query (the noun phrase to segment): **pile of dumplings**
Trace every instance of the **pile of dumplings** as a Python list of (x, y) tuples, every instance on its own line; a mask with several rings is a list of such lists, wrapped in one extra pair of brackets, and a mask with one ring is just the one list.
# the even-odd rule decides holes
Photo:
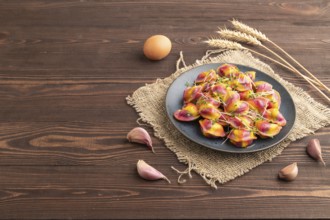
[(174, 116), (177, 120), (185, 122), (199, 120), (199, 124), (202, 134), (209, 138), (222, 138), (226, 137), (235, 146), (244, 148), (250, 146), (258, 137), (263, 138), (271, 138), (278, 134), (286, 124), (286, 120), (280, 112), (281, 98), (279, 92), (272, 88), (272, 85), (264, 81), (255, 81), (256, 77), (256, 71), (241, 72), (238, 67), (232, 64), (223, 64), (215, 70), (211, 69), (199, 74), (192, 85), (186, 85), (183, 95), (183, 104), (182, 108), (175, 111)]

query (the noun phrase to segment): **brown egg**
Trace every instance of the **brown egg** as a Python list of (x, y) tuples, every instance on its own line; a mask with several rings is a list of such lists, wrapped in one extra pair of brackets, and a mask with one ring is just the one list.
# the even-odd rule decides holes
[(170, 39), (163, 35), (155, 35), (150, 37), (145, 41), (143, 49), (144, 54), (148, 59), (153, 60), (160, 60), (164, 58), (170, 53), (172, 46)]

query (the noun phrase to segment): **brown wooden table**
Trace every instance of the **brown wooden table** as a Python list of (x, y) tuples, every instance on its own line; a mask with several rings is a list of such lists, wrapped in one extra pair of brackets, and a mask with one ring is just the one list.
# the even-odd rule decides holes
[[(229, 25), (228, 20), (236, 18), (260, 29), (300, 61), (328, 86), (330, 86), (330, 5), (329, 1), (231, 1), (131, 1), (52, 1), (48, 0), (18, 1), (0, 1), (0, 138), (0, 219), (131, 219), (236, 218), (330, 218), (330, 169), (315, 162), (305, 154), (305, 143), (312, 137), (320, 138), (323, 148), (325, 161), (330, 162), (330, 127), (321, 129), (316, 134), (292, 143), (283, 153), (272, 161), (258, 167), (247, 174), (214, 190), (206, 184), (202, 178), (195, 174), (186, 184), (180, 185), (176, 183), (177, 174), (171, 169), (172, 165), (181, 170), (187, 168), (178, 162), (174, 154), (166, 148), (163, 142), (153, 137), (157, 157), (142, 146), (126, 142), (126, 133), (136, 125), (137, 113), (125, 102), (125, 97), (141, 86), (167, 76), (174, 71), (179, 51), (183, 51), (187, 63), (191, 63), (202, 56), (207, 48), (202, 42), (215, 33), (219, 26)], [(164, 61), (152, 62), (143, 57), (142, 48), (145, 39), (154, 34), (166, 34), (174, 45), (171, 53)], [(138, 159), (144, 159), (166, 174), (174, 182), (170, 185), (164, 181), (150, 182), (138, 178), (135, 165)], [(290, 162), (299, 162), (300, 171), (298, 179), (290, 184), (277, 180), (277, 171)], [(282, 77), (309, 92), (315, 99), (326, 104), (316, 92), (301, 79), (291, 73)]]

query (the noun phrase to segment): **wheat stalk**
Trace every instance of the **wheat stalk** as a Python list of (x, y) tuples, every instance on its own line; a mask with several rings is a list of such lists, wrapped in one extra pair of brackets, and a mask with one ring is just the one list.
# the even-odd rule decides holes
[(235, 28), (235, 29), (239, 31), (247, 34), (252, 36), (261, 41), (269, 41), (268, 37), (264, 34), (257, 30), (245, 24), (234, 19), (231, 22)]
[(212, 47), (216, 47), (226, 49), (239, 50), (246, 49), (242, 45), (236, 42), (224, 39), (216, 39), (212, 38), (203, 42), (207, 43), (207, 44)]
[(245, 24), (234, 19), (231, 22), (235, 28), (235, 29), (252, 36), (261, 41), (265, 41), (270, 43), (278, 49), (293, 61), (300, 67), (311, 77), (318, 82), (319, 86), (320, 85), (329, 92), (330, 92), (330, 89), (325, 85), (308, 70), (294, 58), (289, 54), (282, 48), (274, 42), (269, 39), (266, 35), (256, 29), (253, 28)]
[(263, 44), (256, 38), (250, 35), (246, 34), (242, 32), (234, 31), (226, 29), (219, 29), (218, 33), (224, 38), (228, 40), (234, 41), (241, 42), (252, 45), (256, 45), (259, 46)]

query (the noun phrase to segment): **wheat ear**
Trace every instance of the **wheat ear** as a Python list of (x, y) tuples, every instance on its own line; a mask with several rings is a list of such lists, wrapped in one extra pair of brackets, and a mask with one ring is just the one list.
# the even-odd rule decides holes
[(252, 36), (242, 32), (229, 30), (225, 28), (226, 29), (219, 29), (218, 33), (225, 39), (233, 41), (242, 42), (247, 44), (259, 46), (262, 45), (261, 41), (260, 41), (256, 38)]
[(274, 42), (269, 39), (266, 35), (256, 29), (253, 28), (245, 24), (234, 19), (231, 22), (235, 28), (236, 29), (242, 32), (252, 36), (261, 41), (265, 41), (270, 43), (278, 49), (293, 61), (301, 68), (311, 77), (318, 82), (318, 84), (328, 91), (329, 93), (330, 91), (330, 89), (317, 78), (299, 62), (288, 53), (282, 48)]

